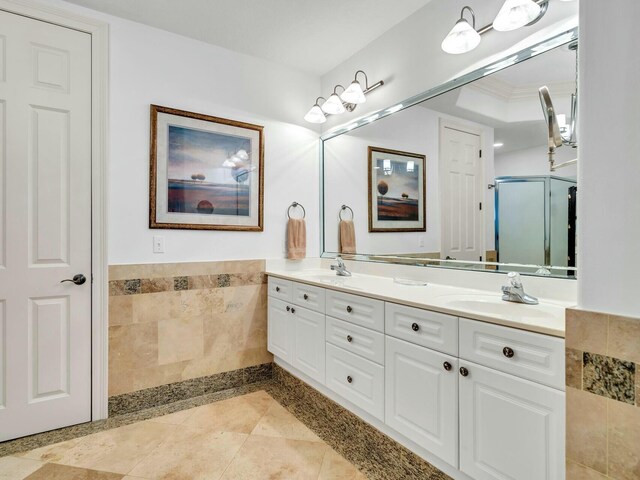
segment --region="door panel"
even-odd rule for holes
[[[324,384],[325,378],[325,317],[322,313],[315,312],[305,308],[297,307],[292,309],[295,327],[294,332],[293,348],[294,354],[293,365],[301,371],[320,383]]]
[[[292,332],[293,324],[293,319],[290,310],[292,308],[283,301],[273,297],[268,297],[268,351],[285,361],[291,363],[293,359],[293,336]]]
[[[2,53],[0,83],[2,162],[0,188],[1,213],[0,250],[5,265],[0,270],[0,300],[4,306],[4,325],[0,332],[3,367],[4,409],[0,409],[0,441],[83,422],[91,420],[91,38],[88,34],[0,11],[0,49]],[[61,281],[77,274],[83,274],[87,280],[81,285]]]
[[[480,156],[480,136],[448,127],[441,127],[440,179],[442,210],[442,258],[449,256],[458,260],[468,260],[477,261],[484,255],[482,238],[483,220],[483,213],[481,209],[484,175],[483,165]]]

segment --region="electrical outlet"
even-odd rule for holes
[[[153,237],[153,252],[156,253],[164,253],[165,251],[165,237],[163,236],[157,236],[157,235]]]
[[[424,236],[419,236],[418,239],[418,243],[419,247],[424,247],[425,245],[425,240]]]

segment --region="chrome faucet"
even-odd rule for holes
[[[337,276],[348,276],[346,277],[353,275],[347,269],[345,264],[340,255],[336,257],[337,265],[333,264],[330,266],[331,270],[336,271]]]
[[[520,274],[516,272],[510,272],[507,276],[510,282],[510,285],[504,286],[502,288],[503,295],[502,300],[511,302],[535,305],[539,303],[537,298],[529,295],[524,292],[524,288],[522,284]]]

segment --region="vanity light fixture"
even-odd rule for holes
[[[305,116],[304,120],[311,123],[321,124],[326,122],[326,116],[319,104],[320,99],[327,101],[322,97],[318,97],[314,105],[308,112]]]
[[[341,85],[334,86],[334,91],[324,103],[321,107],[325,113],[334,115],[344,113],[346,110],[341,99],[336,92],[339,87],[343,89],[345,88]]]
[[[480,34],[475,29],[475,13],[471,7],[466,6],[462,8],[460,18],[442,42],[441,47],[446,53],[455,54],[460,54],[468,52],[474,49],[480,44],[481,38]],[[464,18],[465,10],[470,13],[472,22],[471,24]]]
[[[366,102],[366,94],[385,84],[382,80],[372,85],[368,85],[368,79],[366,73],[359,69],[354,76],[354,79],[346,89],[341,85],[335,86],[331,95],[326,100],[322,96],[318,98],[313,106],[305,116],[304,119],[311,123],[325,123],[327,115],[334,115],[354,111],[357,105]],[[364,75],[364,89],[358,79],[359,74]],[[341,94],[336,93],[338,88],[343,90]],[[320,99],[325,100],[320,106],[319,102]]]
[[[466,53],[476,48],[481,43],[481,36],[491,30],[506,32],[514,30],[537,23],[547,12],[550,0],[505,0],[493,23],[477,29],[475,23],[475,13],[471,7],[467,6],[463,7],[460,18],[444,39],[441,45],[442,50],[451,54],[459,54]],[[471,24],[465,17],[465,10],[471,14]]]

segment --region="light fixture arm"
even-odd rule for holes
[[[472,8],[468,6],[464,6],[461,11],[460,20],[466,20],[464,17],[465,10],[469,11],[470,15],[471,13],[472,22],[471,24],[474,30],[476,27],[476,22],[475,13]]]
[[[319,103],[319,102],[322,98],[324,104],[325,101],[326,103],[326,98],[322,97],[323,96],[319,96],[319,98],[318,96],[315,102],[315,105],[320,106]]]
[[[355,73],[354,77],[354,81],[357,81],[357,77],[359,73],[362,73],[364,75],[365,79],[365,87],[364,91],[366,92],[369,89],[368,78],[366,74],[363,70],[359,70]]]

